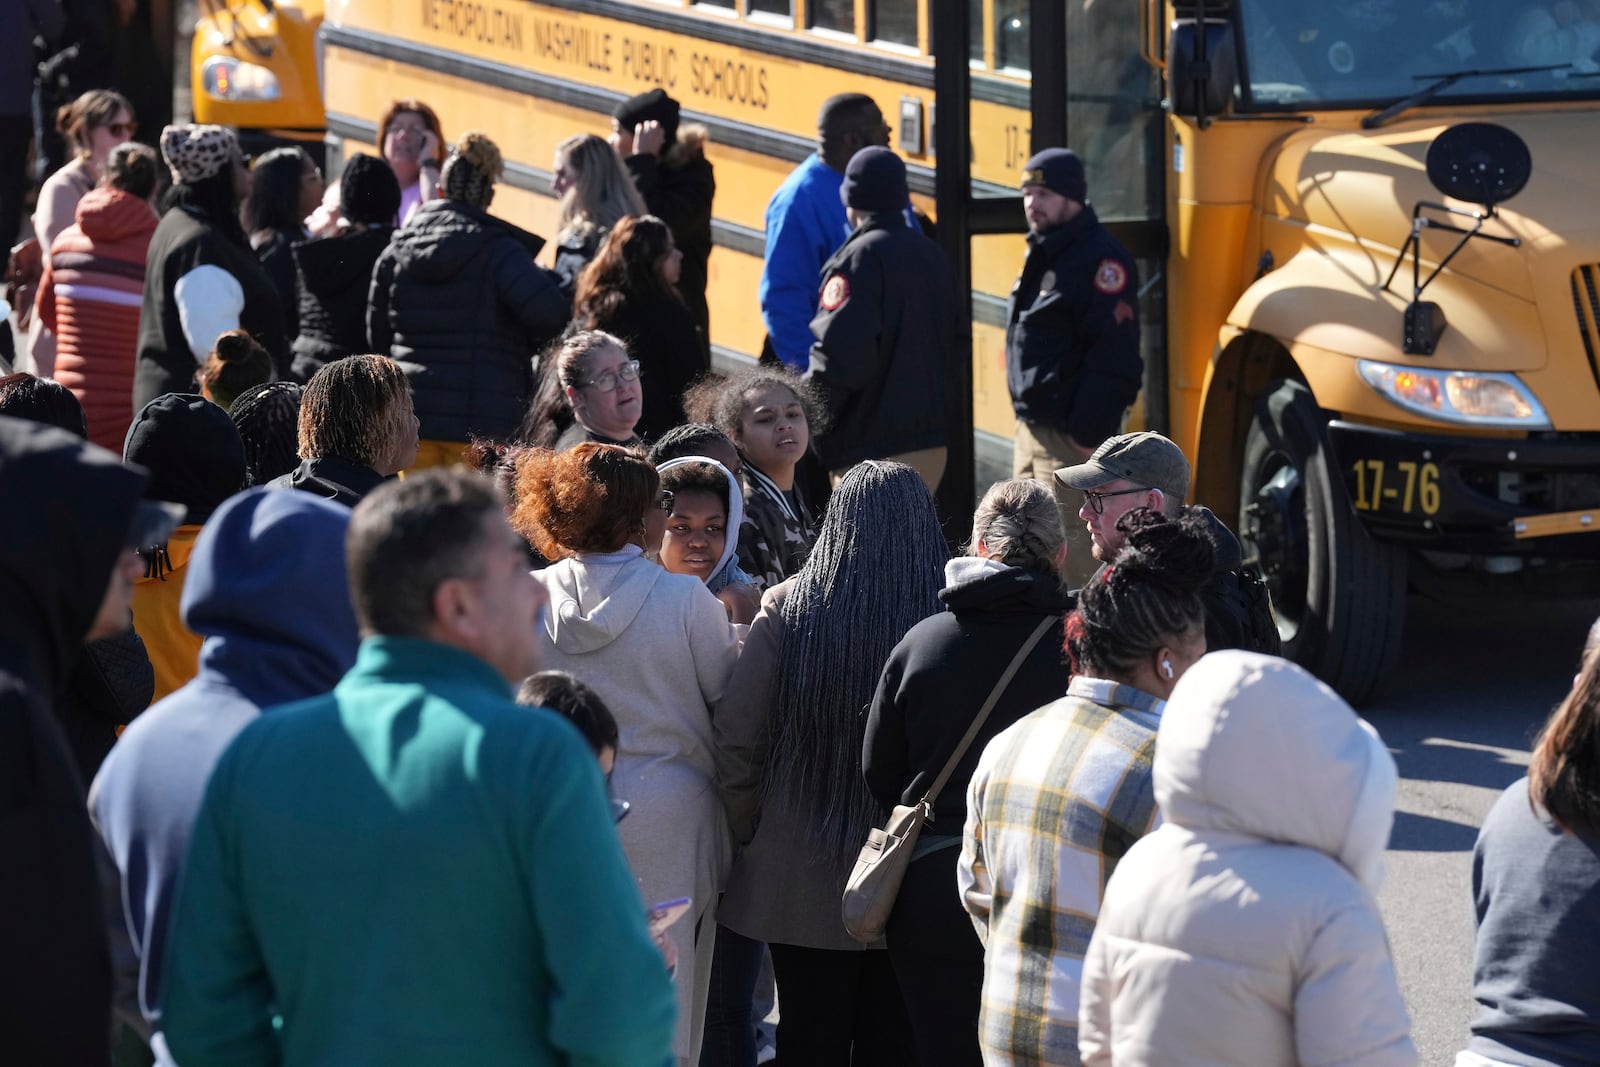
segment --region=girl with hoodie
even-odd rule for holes
[[[1067,550],[1053,493],[1035,480],[1017,480],[994,484],[976,509],[968,553],[948,561],[939,598],[947,609],[915,625],[889,656],[869,712],[862,756],[862,772],[884,816],[899,804],[916,804],[938,775],[1007,664],[1046,616],[1055,620],[1008,685],[935,802],[932,820],[923,828],[914,862],[909,866],[886,931],[888,950],[910,1014],[921,1067],[982,1066],[976,1038],[985,953],[953,887],[965,812],[967,786],[987,741],[1028,713],[1063,696],[1071,676],[1062,651],[1064,616],[1074,605],[1060,574]]]
[[[76,206],[76,220],[52,242],[37,298],[38,317],[55,339],[54,378],[74,392],[89,418],[89,439],[102,447],[118,452],[133,416],[131,400],[148,247],[159,220],[151,204],[159,182],[159,163],[152,148],[132,141],[112,149],[104,164],[104,185],[85,194]]]
[[[1079,1046],[1085,1067],[1174,1065],[1409,1067],[1419,1062],[1376,899],[1394,810],[1396,766],[1381,738],[1330,689],[1293,663],[1256,653],[1226,650],[1208,656],[1185,674],[1169,698],[1156,747],[1153,785],[1164,823],[1126,852],[1110,880],[1084,965]]]
[[[1600,954],[1600,909],[1595,906],[1600,885],[1600,624],[1590,629],[1580,669],[1568,694],[1540,732],[1526,776],[1507,788],[1487,816],[1474,849],[1473,888],[1477,922],[1473,991],[1478,1007],[1467,1048],[1456,1059],[1456,1067],[1501,1067],[1514,1064],[1565,1067],[1600,1062],[1600,988],[1594,980],[1595,957]]]
[[[731,855],[727,827],[715,787],[711,708],[722,696],[738,655],[738,639],[725,611],[699,578],[670,573],[644,556],[648,512],[665,506],[656,469],[640,454],[617,446],[584,442],[566,453],[534,449],[519,460],[514,525],[553,564],[534,574],[551,598],[539,636],[544,666],[570,672],[590,685],[618,719],[619,743],[612,780],[616,795],[628,798],[632,813],[617,827],[628,860],[648,905],[688,897],[693,910],[668,930],[676,948],[678,1019],[673,1049],[680,1062],[698,1062],[715,928],[717,895]]]
[[[672,496],[659,556],[660,562],[669,572],[700,577],[728,611],[730,620],[736,624],[750,624],[759,606],[760,588],[737,567],[738,532],[742,518],[742,496],[737,481],[724,464],[703,456],[687,456],[658,464],[663,490]]]

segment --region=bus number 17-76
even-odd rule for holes
[[[1401,512],[1408,513],[1418,510],[1427,515],[1436,515],[1440,507],[1439,471],[1435,464],[1410,461],[1398,461],[1392,464],[1393,479],[1385,479],[1392,465],[1381,459],[1357,460],[1351,467],[1355,476],[1354,506],[1357,510],[1373,511],[1396,506]]]

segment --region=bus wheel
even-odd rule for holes
[[[1374,540],[1354,512],[1324,432],[1325,420],[1306,386],[1296,381],[1283,381],[1270,389],[1259,399],[1246,439],[1241,472],[1240,533],[1245,561],[1259,563],[1270,593],[1285,655],[1323,679],[1353,705],[1367,704],[1397,663],[1402,634],[1406,584],[1406,555],[1402,549]]]

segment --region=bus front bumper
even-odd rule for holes
[[[1337,465],[1357,513],[1376,539],[1444,552],[1600,559],[1600,483],[1600,434],[1554,434],[1518,439],[1425,435],[1334,420],[1328,426]]]

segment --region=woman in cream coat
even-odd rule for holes
[[[1375,896],[1393,816],[1397,769],[1380,737],[1331,690],[1290,662],[1257,654],[1225,650],[1205,657],[1184,675],[1168,701],[1157,742],[1153,781],[1164,824],[1132,847],[1111,878],[1086,960],[1081,995],[1079,1048],[1085,1067],[1185,1064],[1191,1067],[1319,1067],[1410,1067],[1419,1061]]]

